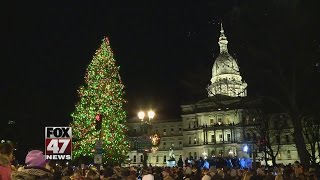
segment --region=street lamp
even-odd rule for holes
[[[152,110],[149,110],[147,113],[148,117],[148,121],[144,121],[146,122],[144,123],[151,124],[151,120],[154,118],[155,114],[156,113]],[[139,111],[138,113],[138,117],[143,123],[145,116],[145,112],[143,111]]]
[[[138,113],[138,117],[142,122],[145,116],[145,113],[143,111],[139,111]]]
[[[202,154],[204,157],[204,159],[207,159],[208,154],[204,151]]]
[[[252,167],[255,171],[256,167],[256,155],[255,142],[253,141],[251,141],[249,142],[251,147],[248,146],[248,144],[245,144],[244,148],[243,146],[243,151],[248,154],[252,153],[252,162],[253,160],[252,165]]]
[[[247,153],[248,153],[249,147],[248,149],[248,145],[246,145],[243,147],[243,151]]]
[[[138,117],[141,121],[141,123],[142,133],[146,136],[150,135],[149,133],[151,129],[151,121],[154,117],[155,116],[155,112],[151,110],[150,110],[147,112],[148,120],[144,121],[146,114],[144,111],[139,111],[138,113]],[[144,149],[143,154],[144,158],[143,159],[143,166],[146,167],[147,167],[147,161],[148,157],[147,152],[149,152],[151,148],[152,147],[147,147],[147,149]],[[150,139],[147,140],[150,141]],[[151,142],[150,143],[151,145]]]
[[[155,114],[155,112],[151,110],[147,112],[149,113],[148,114],[149,120],[154,118]]]

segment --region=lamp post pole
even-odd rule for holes
[[[255,143],[253,140],[252,145],[252,154],[253,152],[252,156],[253,158],[252,169],[255,170],[257,169],[256,158],[256,152]]]
[[[151,127],[151,121],[154,117],[155,116],[155,112],[151,110],[150,110],[147,112],[148,120],[144,120],[145,116],[145,112],[143,111],[138,112],[138,117],[141,121],[141,130],[144,136],[147,136],[149,139]],[[146,167],[147,167],[147,163],[148,157],[147,152],[151,150],[150,149],[148,146],[149,149],[146,149],[146,147],[143,151],[143,166]]]
[[[257,142],[253,141],[247,141],[247,144],[244,146],[243,151],[247,153],[249,155],[251,152],[252,156],[252,161],[251,166],[252,164],[252,169],[255,170],[257,169],[256,158],[256,152],[255,143]]]

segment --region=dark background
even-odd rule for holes
[[[273,95],[277,97],[283,96],[274,83],[279,77],[274,72],[273,62],[281,62],[285,75],[290,73],[286,70],[292,61],[296,61],[314,71],[310,76],[304,78],[302,88],[313,91],[301,99],[313,99],[312,103],[318,99],[318,82],[311,78],[319,75],[319,33],[319,1],[314,0],[304,1],[300,0],[284,1],[262,0],[258,2],[252,0],[172,1],[86,1],[44,1],[34,2],[20,1],[1,2],[1,38],[0,103],[0,119],[2,128],[12,136],[17,136],[22,148],[42,147],[44,126],[65,126],[72,120],[70,115],[78,99],[77,89],[84,83],[85,71],[95,51],[100,45],[103,36],[108,36],[125,86],[125,97],[128,101],[126,108],[129,119],[135,117],[138,110],[151,108],[155,110],[157,119],[179,118],[180,105],[200,100],[207,96],[206,87],[210,83],[212,66],[219,51],[217,43],[222,20],[229,43],[229,52],[237,59],[243,79],[248,83],[248,96]],[[15,128],[11,130],[5,126],[10,119],[16,122]],[[311,104],[308,100],[303,104]]]

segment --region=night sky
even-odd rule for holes
[[[220,23],[222,21],[229,43],[229,52],[237,59],[243,79],[248,82],[248,95],[268,95],[282,96],[273,83],[278,78],[274,72],[273,62],[277,62],[287,69],[293,59],[314,70],[302,83],[316,93],[319,81],[308,78],[318,76],[320,55],[319,46],[320,42],[319,13],[320,2],[316,0],[305,1],[301,0],[281,1],[263,0],[258,2],[250,0],[187,1],[122,1],[118,3],[111,3],[107,1],[41,1],[34,3],[27,1],[5,3],[1,4],[1,39],[0,104],[1,108],[0,119],[2,124],[12,120],[16,121],[17,125],[28,125],[31,137],[37,137],[41,141],[43,134],[43,127],[47,125],[57,126],[66,125],[72,120],[70,116],[78,99],[77,89],[84,83],[85,71],[101,41],[104,36],[109,37],[125,88],[127,102],[126,107],[128,118],[135,117],[138,110],[152,108],[156,111],[158,119],[179,118],[181,104],[198,101],[207,96],[206,88],[211,78],[211,68],[219,51],[218,42]],[[311,87],[307,82],[313,82]],[[284,74],[288,73],[285,69]]]

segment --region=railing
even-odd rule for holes
[[[178,136],[183,136],[183,131],[173,132],[173,133],[171,132],[161,133],[153,131],[151,131],[150,134],[154,134],[156,133],[161,134],[159,135],[163,137]],[[128,133],[128,137],[133,138],[143,136],[145,135],[145,133],[139,132],[132,132],[132,131]]]
[[[187,147],[197,146],[208,145],[218,145],[227,144],[234,143],[238,143],[240,142],[230,141],[223,141],[225,142],[221,141],[221,142],[219,141],[217,142],[205,142],[194,144],[185,144],[182,146]]]
[[[182,132],[180,133],[172,133],[160,134],[161,137],[168,137],[179,136],[183,136]]]
[[[226,124],[222,123],[221,124],[217,123],[213,123],[215,124],[205,125],[193,127],[190,127],[183,130],[185,131],[196,130],[203,129],[218,128],[216,129],[227,127],[231,127],[229,126],[233,127],[238,125],[239,124],[230,123]]]
[[[168,151],[170,147],[159,147],[158,151]],[[184,148],[182,147],[177,147],[173,148],[173,150],[181,150]]]

